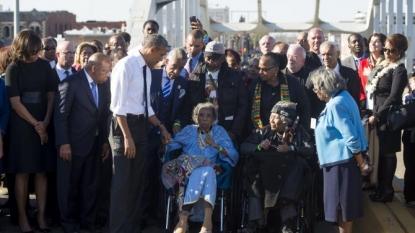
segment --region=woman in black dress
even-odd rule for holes
[[[397,161],[396,152],[401,151],[401,131],[391,131],[387,128],[386,121],[386,116],[391,105],[401,105],[403,92],[408,82],[407,75],[407,71],[404,64],[404,60],[405,52],[408,47],[408,42],[405,36],[401,34],[393,34],[387,38],[383,49],[385,60],[376,67],[369,76],[367,85],[368,97],[373,96],[374,101],[373,114],[369,119],[369,124],[377,127],[377,133],[379,140],[379,162],[379,184],[374,194],[369,195],[370,199],[375,202],[391,202],[394,195],[394,190],[392,183],[396,169]]]
[[[33,31],[29,30],[23,30],[17,34],[12,43],[12,62],[8,67],[6,71],[6,86],[12,108],[10,115],[9,133],[9,145],[7,171],[16,174],[16,197],[19,214],[19,224],[22,232],[33,232],[32,228],[29,223],[25,209],[28,190],[28,181],[30,173],[35,173],[35,190],[37,201],[37,218],[41,232],[46,232],[50,231],[47,223],[45,219],[45,210],[47,183],[46,172],[55,170],[56,153],[54,155],[51,145],[48,145],[48,128],[53,108],[54,96],[58,83],[57,77],[53,73],[48,62],[37,57],[42,48],[41,38]]]

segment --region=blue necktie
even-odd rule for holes
[[[97,107],[98,107],[98,96],[96,88],[97,87],[95,82],[91,82],[90,85],[91,83],[91,89],[92,95],[94,99],[94,101]]]
[[[64,70],[66,71],[64,72],[66,76],[65,77],[66,79],[69,75],[69,71],[68,70]]]
[[[166,83],[164,84],[162,92],[163,92],[163,97],[166,98],[169,96],[171,89],[171,81],[167,76],[163,77],[166,79]]]

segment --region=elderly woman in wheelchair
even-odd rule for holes
[[[243,232],[254,232],[257,227],[268,227],[268,232],[296,232],[297,223],[296,218],[298,214],[295,205],[298,200],[311,185],[311,170],[305,159],[315,155],[315,149],[311,138],[307,132],[298,122],[296,107],[295,103],[280,101],[272,108],[268,126],[253,132],[241,146],[241,154],[248,156],[247,161],[247,170],[248,218],[249,222]]]
[[[224,178],[224,182],[230,182],[230,175],[227,174],[231,167],[235,166],[239,157],[238,153],[234,147],[232,142],[225,129],[219,125],[213,124],[216,120],[216,113],[215,106],[209,103],[201,103],[196,106],[192,115],[195,125],[186,126],[181,132],[177,133],[171,144],[167,145],[166,150],[166,154],[174,150],[183,149],[183,154],[177,158],[164,164],[162,171],[162,182],[168,191],[179,190],[179,195],[183,197],[182,202],[178,208],[181,209],[180,218],[174,230],[175,233],[182,233],[186,232],[188,218],[196,219],[203,222],[200,232],[209,233],[212,231],[212,214],[216,196],[217,187],[221,185],[218,178],[218,185],[217,182],[217,177],[229,176],[229,179]]]

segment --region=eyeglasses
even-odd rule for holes
[[[74,55],[75,53],[76,52],[67,51],[66,52],[62,52],[62,54],[67,55]]]
[[[275,66],[271,66],[273,67],[266,68],[262,68],[258,67],[259,69],[259,71],[267,72],[271,69],[275,68]]]
[[[395,53],[396,50],[392,48],[393,49],[391,49],[384,47],[383,48],[384,52],[389,53]]]
[[[287,55],[288,60],[289,59],[293,59],[291,60],[296,61],[298,57],[295,55]]]
[[[56,47],[44,47],[43,50],[47,52],[51,51],[55,51],[56,49]]]

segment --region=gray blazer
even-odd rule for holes
[[[353,55],[350,56],[342,60],[341,63],[342,65],[350,68],[356,71],[358,70],[358,66],[357,68],[356,65],[355,61],[353,57]]]

